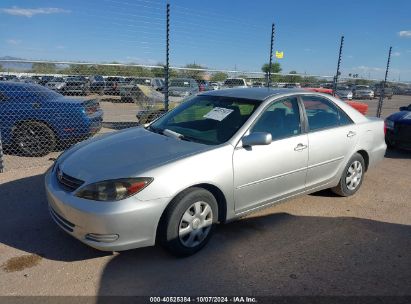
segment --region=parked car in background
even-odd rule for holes
[[[355,101],[351,100],[345,100],[346,103],[361,113],[361,114],[366,115],[368,111],[368,105],[365,103]],[[322,93],[330,95],[333,95],[333,91],[332,89],[318,88],[304,88],[304,90],[305,90]],[[338,95],[335,97],[339,97]]]
[[[395,147],[407,149],[411,149],[411,103],[410,105],[398,108],[400,111],[392,114],[385,119],[386,133],[385,137],[387,145],[390,147]]]
[[[63,89],[66,85],[66,80],[62,77],[55,77],[49,81],[45,86],[46,87],[49,89],[59,92],[62,92]]]
[[[286,88],[301,88],[301,85],[298,83],[287,83],[286,85],[285,83],[283,87]]]
[[[214,89],[212,88],[209,81],[205,80],[197,80],[198,85],[199,87],[199,91],[202,92],[212,90]]]
[[[107,77],[105,80],[105,86],[104,93],[110,95],[119,95],[120,93],[120,86],[126,83],[123,77]]]
[[[151,108],[154,104],[158,103],[162,103],[164,99],[162,94],[149,85],[133,84],[125,85],[120,88],[121,102],[133,102],[138,104],[140,108]]]
[[[102,126],[103,113],[97,101],[93,99],[81,99],[67,98],[58,93],[39,85],[35,84],[0,82],[0,123],[3,144],[12,146],[18,150],[19,154],[26,156],[43,156],[55,150],[61,144],[72,144],[91,136],[100,130]]]
[[[342,99],[351,100],[352,100],[353,96],[353,93],[349,86],[337,86],[336,91],[336,95]]]
[[[165,82],[163,78],[160,78],[156,77],[158,78],[153,78],[151,84],[153,88],[157,91],[162,92],[164,90]]]
[[[83,95],[88,95],[89,93],[89,84],[87,78],[83,76],[69,76],[64,79],[64,81],[63,86],[57,91],[61,93],[61,94],[66,95],[72,96]]]
[[[212,90],[216,90],[220,89],[220,86],[218,82],[210,82],[210,88],[211,86]]]
[[[3,75],[2,78],[3,81],[18,81],[18,77],[15,75]]]
[[[42,76],[39,81],[38,84],[41,85],[45,86],[46,84],[54,78],[54,76],[49,76],[45,75],[47,76]]]
[[[361,85],[357,85],[353,87],[353,98],[362,99],[373,99],[374,97],[374,91],[369,87],[371,86]]]
[[[393,88],[389,86],[385,86],[384,89],[384,96],[389,99],[392,99],[394,92]],[[374,97],[380,97],[382,93],[382,85],[378,85],[373,88],[374,92]]]
[[[194,79],[188,78],[175,78],[170,80],[169,87],[169,95],[171,96],[182,97],[186,97],[188,96],[197,94],[199,92],[199,88],[197,83]]]
[[[105,81],[102,75],[93,75],[89,77],[89,91],[92,93],[97,93],[101,95],[104,94],[105,85]]]
[[[340,100],[313,92],[285,89],[248,88],[210,91],[194,96],[145,127],[132,128],[98,137],[88,142],[80,143],[64,153],[46,174],[45,184],[51,217],[63,230],[84,243],[100,250],[116,251],[161,244],[174,255],[183,256],[194,254],[208,243],[217,224],[243,217],[249,213],[293,197],[329,188],[340,196],[352,196],[359,190],[367,172],[384,158],[386,147],[384,140],[384,122],[377,118],[367,118]]]
[[[246,80],[242,78],[229,78],[225,80],[223,86],[225,88],[244,88],[248,87]]]

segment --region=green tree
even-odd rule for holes
[[[282,70],[280,63],[279,63],[275,62],[277,63],[272,63],[271,69],[271,73],[280,73]],[[267,75],[268,75],[269,69],[269,63],[265,63],[262,67],[261,70]]]
[[[280,63],[276,62],[277,63],[272,63],[271,69],[271,73],[280,73],[282,70]],[[261,68],[261,69],[265,74],[265,78],[267,81],[270,68],[269,67],[269,63],[265,63]],[[280,81],[280,79],[281,77],[277,75],[272,75],[271,77],[271,81]]]
[[[0,63],[0,72],[4,71],[4,69],[2,65]]]
[[[187,70],[183,69],[184,70],[180,70],[180,75],[186,77],[192,78],[196,80],[204,79],[205,73],[205,71],[193,70],[188,70],[191,69],[205,69],[207,68],[194,63],[192,64],[188,64],[183,68],[188,68]]]
[[[297,72],[293,70],[288,73],[293,75],[285,75],[284,77],[284,81],[286,82],[295,83],[299,83],[301,82],[303,78],[301,76],[297,75],[294,76],[294,74],[297,74]]]
[[[32,65],[32,69],[31,69],[33,73],[38,73],[42,74],[49,73],[56,73],[56,71],[57,69],[55,64],[53,63],[33,63]]]
[[[218,82],[225,81],[228,77],[228,75],[226,73],[222,72],[218,72],[214,73],[211,77],[211,81]]]

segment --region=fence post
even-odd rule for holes
[[[3,173],[4,171],[3,155],[2,142],[1,129],[0,132],[0,173]]]
[[[389,51],[387,63],[386,69],[384,83],[383,81],[382,86],[379,99],[377,110],[377,117],[380,117],[381,115],[381,114],[383,103],[385,96],[385,89],[388,73],[390,61],[391,54],[392,50],[392,46],[390,46]]]
[[[275,25],[276,24],[272,23],[271,41],[270,48],[269,66],[268,77],[267,83],[267,87],[270,88],[271,81],[271,77],[272,61],[273,45],[274,39]]]
[[[344,40],[344,36],[341,36],[341,38],[339,52],[337,67],[337,69],[336,74],[334,78],[333,89],[333,96],[335,96],[335,92],[336,92],[338,81],[338,77],[340,73],[340,67],[341,61],[342,51]]]
[[[170,21],[170,5],[171,4],[167,3],[166,10],[166,55],[165,76],[165,84],[164,101],[165,111],[167,112],[169,109],[169,41]]]

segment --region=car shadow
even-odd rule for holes
[[[60,229],[50,218],[48,208],[44,186],[44,174],[41,174],[8,182],[0,185],[0,199],[1,203],[0,222],[0,242],[8,246],[13,247],[19,250],[38,255],[51,260],[66,261],[75,261],[84,260],[106,255],[110,255],[111,253],[98,251],[83,244]]]
[[[208,245],[195,255],[187,258],[176,258],[155,247],[131,250],[117,254],[107,263],[100,280],[99,295],[144,295],[167,296],[198,295],[363,295],[401,295],[409,293],[409,283],[411,279],[411,226],[392,224],[356,218],[339,218],[296,216],[282,213],[243,219],[229,224],[218,226],[215,234]]]
[[[394,148],[387,148],[385,156],[385,158],[396,159],[411,159],[411,151],[407,150],[400,149]]]

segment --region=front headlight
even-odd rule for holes
[[[81,198],[98,201],[115,201],[122,200],[131,196],[139,192],[149,185],[153,180],[153,178],[143,177],[137,178],[126,178],[113,180],[109,180],[96,183],[88,185],[80,189],[76,194],[76,196]]]

